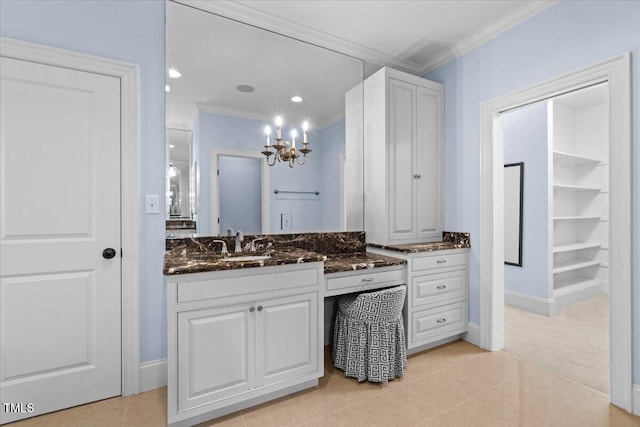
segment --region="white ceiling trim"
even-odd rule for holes
[[[545,0],[540,2],[530,2],[498,20],[457,43],[441,54],[437,55],[422,65],[418,72],[421,76],[475,48],[518,24],[548,8],[560,0]]]
[[[265,123],[270,123],[274,120],[272,116],[263,115],[232,108],[226,106],[222,106],[210,103],[196,102],[195,105],[197,112],[202,112],[236,117],[261,121]],[[323,122],[316,124],[315,129],[318,130],[322,130],[338,122],[344,118],[344,113],[342,112],[330,118]]]
[[[166,128],[184,130],[188,131],[192,131],[192,129],[191,125],[183,123],[173,122],[166,122]]]
[[[405,61],[399,61],[392,56],[371,48],[305,26],[264,12],[236,2],[232,0],[218,0],[214,2],[206,0],[170,0],[172,1],[193,7],[251,25],[305,42],[325,48],[382,66],[390,65],[408,72],[415,73],[419,71],[415,64]]]
[[[392,56],[371,48],[305,26],[264,12],[236,2],[232,0],[219,0],[214,2],[206,0],[170,0],[248,24],[361,59],[380,66],[389,66],[421,76],[482,44],[494,37],[558,2],[560,0],[545,0],[537,2],[530,2],[468,37],[462,40],[443,53],[418,66],[413,63],[403,60],[399,60]]]
[[[217,105],[212,103],[196,102],[195,105],[197,111],[202,112],[224,115],[267,122],[268,123],[272,119],[264,115],[249,112],[224,106]]]

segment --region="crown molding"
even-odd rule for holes
[[[528,2],[522,7],[515,10],[509,14],[476,32],[468,37],[453,45],[448,49],[423,64],[418,71],[418,74],[422,76],[440,66],[466,53],[533,16],[548,8],[560,0],[541,0],[543,1]]]
[[[420,70],[414,64],[394,57],[388,54],[306,26],[269,14],[257,9],[244,5],[232,0],[219,0],[215,1],[203,0],[169,0],[234,20],[260,28],[349,56],[382,66],[389,65],[407,72],[415,73]]]
[[[558,2],[560,0],[546,0],[528,2],[523,6],[459,42],[422,64],[415,64],[363,45],[346,40],[264,12],[231,0],[210,1],[206,0],[170,0],[172,1],[238,21],[305,42],[325,48],[381,66],[388,66],[417,75],[421,76],[484,43],[494,37]]]
[[[166,122],[166,128],[169,129],[176,129],[181,130],[192,131],[192,126],[188,124],[184,123],[174,122]]]
[[[202,112],[222,115],[255,120],[260,121],[265,123],[269,123],[273,120],[273,116],[248,112],[224,106],[209,103],[197,102],[195,104],[196,112]],[[344,119],[344,113],[340,113],[329,118],[323,122],[318,122],[314,128],[316,130],[322,130]]]
[[[270,123],[271,119],[265,115],[254,113],[232,108],[226,106],[222,106],[210,103],[196,102],[195,106],[198,112],[203,112],[223,115],[256,120]]]

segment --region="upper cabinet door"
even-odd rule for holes
[[[414,194],[415,190],[414,186],[416,179],[413,170],[414,165],[416,138],[416,86],[393,79],[389,79],[388,111],[389,117],[389,192],[389,234],[390,240],[398,240],[416,238]]]
[[[417,88],[417,136],[415,161],[416,187],[416,216],[417,222],[416,229],[418,238],[440,237],[443,225],[442,212],[443,163],[442,142],[442,91],[421,87]]]

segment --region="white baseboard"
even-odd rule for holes
[[[468,330],[466,334],[464,334],[463,339],[476,346],[480,347],[480,330],[478,324],[473,322],[468,322]]]
[[[139,393],[167,386],[167,359],[161,359],[140,364],[139,373]]]
[[[633,385],[632,394],[632,412],[636,415],[640,416],[640,385],[636,384]]]
[[[555,299],[546,299],[532,296],[511,291],[505,291],[504,299],[506,304],[523,310],[547,316],[551,316],[555,315],[556,305]]]

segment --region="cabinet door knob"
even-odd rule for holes
[[[416,177],[416,178],[420,179],[421,178],[421,174],[417,174]]]
[[[446,260],[440,259],[442,260],[437,260],[437,264],[442,264],[446,263]]]
[[[364,278],[363,277],[362,282],[371,282],[375,280],[375,279],[371,277],[369,278]]]
[[[259,305],[257,309],[259,310],[257,311],[262,311],[263,309],[264,308],[260,305],[260,307]]]
[[[250,307],[249,311],[252,312],[256,311],[255,310],[255,307],[251,306],[253,307]]]
[[[446,289],[446,285],[439,285],[438,284],[437,289]]]
[[[438,319],[437,322],[438,323],[444,323],[446,322],[446,318],[440,318],[442,319]]]

